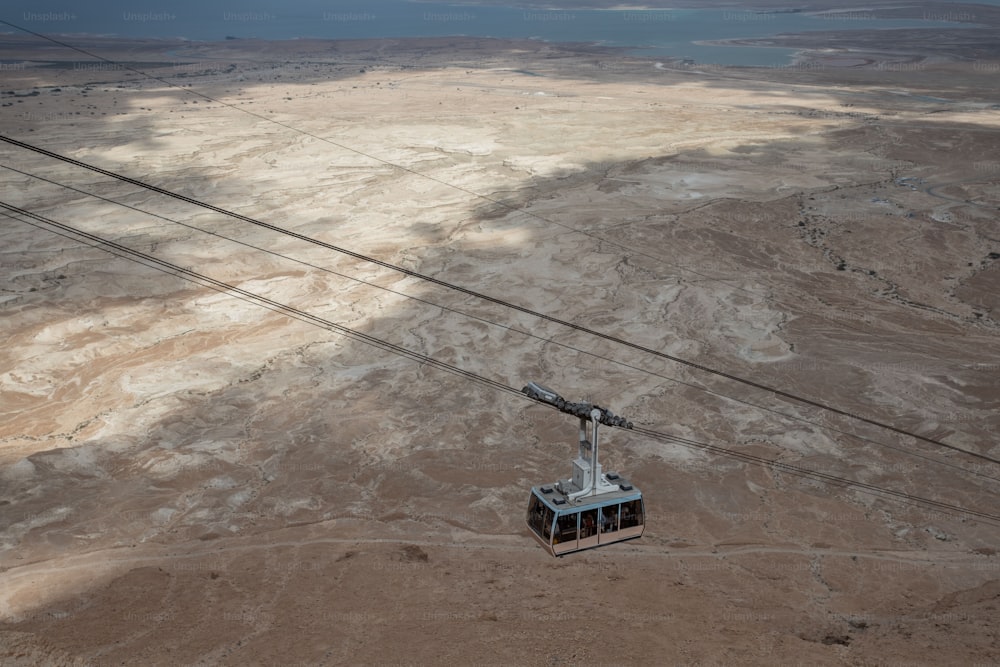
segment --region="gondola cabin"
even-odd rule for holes
[[[551,553],[556,556],[571,552],[635,538],[642,536],[644,525],[644,508],[641,494],[637,490],[613,492],[592,500],[570,504],[566,496],[552,486],[532,487],[527,517],[528,525],[536,539]]]
[[[573,477],[555,483],[531,488],[526,519],[532,535],[554,556],[640,537],[644,530],[645,513],[641,492],[617,473],[603,473],[598,458],[598,424],[631,428],[630,423],[606,410],[588,403],[568,403],[552,391],[535,383],[530,383],[522,390],[530,397],[549,404],[580,418],[579,454],[573,465]]]

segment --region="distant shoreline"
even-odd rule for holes
[[[418,50],[424,46],[442,54],[450,43],[463,50],[478,48],[494,51],[525,44],[581,53],[630,55],[635,58],[669,60],[724,67],[778,67],[782,58],[790,65],[803,59],[833,59],[841,63],[862,62],[882,54],[950,59],[1000,60],[1000,44],[995,44],[995,29],[975,26],[1000,26],[1000,6],[921,2],[904,7],[893,6],[887,1],[865,9],[848,9],[825,1],[805,0],[795,3],[772,0],[761,10],[733,6],[732,0],[709,0],[687,8],[682,0],[671,8],[616,4],[595,0],[581,0],[575,9],[591,11],[628,12],[666,12],[671,9],[732,10],[734,25],[742,18],[755,29],[733,29],[734,37],[687,35],[687,42],[669,42],[648,46],[624,44],[610,36],[611,44],[589,39],[570,40],[573,31],[528,37],[464,35],[417,35],[398,37],[359,36],[355,37],[321,36],[301,37],[232,35],[208,39],[162,36],[120,36],[81,31],[46,33],[75,46],[116,50],[115,59],[125,62],[119,51],[137,49],[128,56],[134,60],[151,61],[155,52],[168,48],[167,56],[183,58],[186,51],[235,53],[249,48],[251,44],[268,44],[271,52],[299,50],[300,45],[311,44],[305,51],[316,52],[339,45],[352,49],[361,44],[385,44],[388,49]],[[3,26],[5,38],[0,46],[0,62],[29,58],[37,62],[79,61],[81,55],[67,50],[65,54],[34,36]],[[454,7],[494,7],[541,12],[573,12],[568,8],[548,8],[542,6],[456,0]],[[791,13],[814,17],[828,15],[839,20],[816,20],[816,29],[801,30],[801,23],[758,18]],[[880,20],[926,20],[929,25],[904,28],[879,26]],[[415,5],[435,5],[429,0],[408,0]],[[774,29],[774,34],[762,34],[763,25]],[[770,55],[757,57],[753,54],[770,50]],[[891,45],[886,38],[886,30],[892,30]],[[589,38],[592,31],[576,31]],[[966,25],[940,26],[941,22]],[[726,54],[707,52],[713,48]]]
[[[260,13],[259,18],[227,19],[206,9],[142,21],[115,14],[103,18],[92,12],[65,21],[22,18],[12,10],[11,23],[32,31],[91,39],[101,37],[120,39],[176,39],[189,42],[258,39],[268,41],[307,39],[403,39],[433,37],[489,37],[499,39],[539,39],[546,42],[606,45],[664,57],[693,58],[700,61],[736,64],[756,62],[750,51],[774,36],[813,34],[826,31],[853,32],[888,29],[961,29],[975,25],[1000,27],[1000,7],[927,1],[897,7],[891,0],[876,0],[863,9],[851,8],[826,0],[765,0],[761,8],[751,8],[734,0],[681,0],[657,7],[658,2],[623,3],[612,0],[574,0],[561,8],[557,2],[449,0],[398,0],[368,11],[354,10],[358,0],[343,6],[343,12],[325,12],[312,18],[291,13]],[[725,48],[737,46],[745,47],[743,55]],[[18,34],[2,26],[6,34]]]

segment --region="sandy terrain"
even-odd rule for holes
[[[707,68],[627,58],[606,50],[458,39],[364,43],[76,43],[218,101],[72,53],[8,39],[0,51],[1,133],[322,240],[974,452],[979,458],[824,411],[488,303],[2,143],[0,163],[57,183],[1,169],[2,200],[512,386],[542,380],[573,400],[591,398],[646,427],[981,512],[996,511],[1000,454],[1000,235],[1000,115],[995,63],[826,53],[859,63],[770,70]],[[3,221],[0,380],[0,653],[3,664],[830,664],[996,664],[1000,660],[998,522],[797,477],[615,429],[605,438],[605,468],[626,472],[647,497],[647,533],[637,541],[554,560],[530,539],[523,520],[529,486],[569,474],[576,425],[571,418],[6,217]],[[143,210],[147,214],[59,186],[57,182]],[[920,68],[878,67],[884,62],[921,62]]]

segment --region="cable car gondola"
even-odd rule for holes
[[[572,477],[549,485],[531,487],[526,520],[533,536],[554,556],[640,537],[644,528],[645,513],[641,492],[617,473],[603,473],[598,458],[598,424],[631,428],[633,424],[605,409],[589,403],[569,403],[553,391],[532,381],[521,390],[531,398],[551,405],[564,412],[578,417],[580,421],[578,457],[574,460]]]

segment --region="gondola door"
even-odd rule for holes
[[[640,497],[639,499],[623,502],[620,507],[620,517],[619,521],[620,529],[619,535],[623,539],[641,536],[643,532],[645,520],[643,501]]]
[[[580,512],[562,512],[558,513],[555,519],[555,526],[553,532],[552,552],[557,555],[577,550],[579,548],[578,543]]]
[[[602,507],[600,514],[600,523],[599,527],[600,531],[600,543],[604,544],[621,540],[622,539],[619,528],[619,505],[615,504]]]
[[[583,510],[580,514],[580,531],[579,548],[582,549],[597,546],[599,542],[599,510],[595,508]]]

